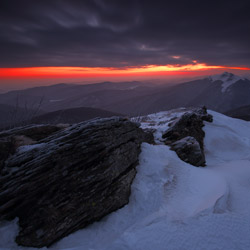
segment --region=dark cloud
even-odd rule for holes
[[[250,17],[249,13],[250,5],[249,0],[229,1],[183,1],[123,0],[119,1],[115,0],[59,0],[55,1],[37,0],[2,0],[0,4],[0,67],[49,66],[112,66],[116,67],[136,65],[155,64],[183,64],[190,63],[194,60],[216,65],[250,66]],[[172,56],[180,56],[179,60]]]

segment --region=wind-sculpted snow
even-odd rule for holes
[[[51,247],[51,249],[83,250],[150,250],[154,249],[161,250],[219,250],[223,249],[230,250],[250,250],[250,197],[249,193],[250,187],[250,123],[227,117],[218,113],[209,111],[213,115],[214,123],[205,123],[205,134],[204,147],[207,164],[206,168],[196,168],[180,160],[172,150],[161,142],[161,136],[168,123],[187,110],[182,109],[174,111],[157,113],[143,118],[142,127],[155,129],[156,145],[143,144],[136,176],[132,185],[132,191],[129,204],[92,225],[75,233],[70,235]],[[16,227],[15,221],[10,224],[5,224],[2,228],[0,246],[7,246],[12,249],[20,249],[13,243]]]

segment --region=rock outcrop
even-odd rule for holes
[[[205,162],[205,158],[204,153],[201,148],[199,143],[198,142],[194,137],[188,136],[186,137],[184,137],[184,138],[172,143],[171,145],[171,149],[175,151],[181,160],[182,160],[191,164],[195,166],[204,166]]]
[[[104,216],[122,207],[129,202],[130,187],[135,175],[141,143],[145,141],[153,141],[153,135],[146,134],[137,124],[123,118],[114,117],[105,119],[97,119],[77,124],[53,134],[33,145],[20,147],[15,154],[8,158],[5,162],[0,179],[0,220],[10,220],[18,216],[20,229],[16,241],[19,245],[37,247],[49,246],[61,238],[94,222],[99,220]]]
[[[14,154],[17,148],[21,146],[34,144],[43,139],[62,129],[63,128],[62,126],[54,125],[27,125],[29,126],[19,127],[13,129],[0,132],[0,175],[2,169],[4,165],[5,160],[12,154]]]
[[[180,159],[195,166],[205,166],[204,144],[203,141],[206,133],[202,130],[203,125],[204,127],[203,121],[213,122],[212,115],[208,114],[205,107],[199,108],[185,113],[176,121],[171,124],[169,129],[161,136],[165,139],[165,144],[170,145],[171,149],[176,152]]]

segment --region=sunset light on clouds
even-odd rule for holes
[[[93,83],[97,81],[124,81],[162,79],[180,79],[211,75],[228,71],[244,76],[248,76],[250,67],[248,26],[248,22],[244,18],[248,15],[247,8],[236,3],[229,6],[235,18],[226,10],[223,2],[217,4],[217,8],[213,8],[209,2],[199,2],[192,4],[186,1],[182,1],[182,8],[175,2],[158,1],[156,5],[150,1],[138,1],[128,0],[124,3],[119,1],[71,1],[67,0],[50,3],[46,1],[34,1],[28,0],[24,2],[11,0],[1,2],[0,11],[1,20],[0,45],[0,90],[19,87],[36,86],[43,84],[70,83]]]
[[[136,76],[145,75],[149,76],[160,75],[175,75],[189,73],[192,75],[192,73],[199,73],[199,71],[207,71],[215,69],[228,70],[232,69],[235,70],[250,70],[250,68],[244,67],[215,66],[211,65],[207,65],[203,63],[196,63],[198,64],[178,65],[149,65],[138,67],[126,67],[122,68],[106,67],[38,67],[16,68],[0,68],[0,79],[33,78],[56,78],[60,77],[69,78],[92,77],[96,77],[129,76]]]

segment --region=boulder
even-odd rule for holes
[[[185,137],[184,138],[172,143],[171,145],[171,149],[175,151],[180,159],[195,166],[205,166],[205,156],[203,151],[200,146],[200,145],[197,140],[193,137],[189,136]]]
[[[20,230],[16,239],[17,243],[24,246],[37,247],[49,246],[58,240],[77,230],[85,227],[128,203],[131,184],[135,176],[138,159],[142,142],[153,140],[153,135],[146,134],[137,124],[123,118],[114,117],[103,119],[97,119],[77,124],[56,133],[42,140],[37,144],[19,147],[16,153],[6,160],[0,179],[0,220],[10,220],[18,216]]]
[[[185,113],[178,119],[171,124],[169,129],[164,133],[162,137],[166,145],[170,145],[172,149],[176,151],[176,145],[172,145],[177,141],[179,152],[177,154],[182,160],[187,159],[190,164],[197,166],[205,166],[204,145],[203,141],[205,136],[205,132],[201,129],[204,125],[203,121],[212,122],[213,120],[212,115],[208,114],[206,108],[204,107],[202,108],[194,109]],[[198,152],[197,144],[198,142],[201,153],[200,158],[198,156],[197,161],[193,160],[197,158],[192,156],[193,152]],[[180,154],[180,145],[184,146],[183,147],[182,151],[186,153],[184,155]],[[179,141],[184,138],[187,138],[181,141]],[[196,139],[197,143],[194,141]],[[188,138],[192,137],[193,139]],[[179,156],[182,155],[182,157]]]

